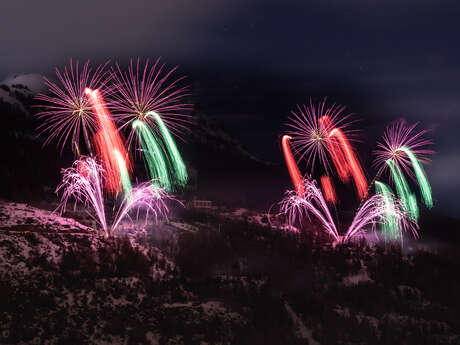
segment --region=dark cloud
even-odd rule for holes
[[[196,57],[197,42],[201,40],[205,29],[227,13],[231,12],[233,6],[231,1],[223,2],[174,0],[176,1],[124,1],[120,0],[100,1],[85,0],[77,1],[31,1],[19,0],[0,3],[0,19],[2,58],[1,74],[20,71],[29,72],[46,69],[55,64],[64,62],[71,56],[83,59],[90,58],[124,58],[141,55],[170,56],[174,59],[186,59]]]

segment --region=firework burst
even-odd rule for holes
[[[121,124],[120,128],[131,127],[132,122],[136,120],[146,122],[154,129],[157,125],[155,119],[147,114],[150,112],[154,112],[160,115],[165,124],[173,134],[179,136],[186,130],[191,118],[188,112],[192,109],[192,105],[184,102],[184,98],[190,95],[188,86],[181,86],[184,77],[172,78],[178,66],[168,70],[162,62],[158,58],[153,65],[147,60],[143,66],[139,58],[135,64],[132,59],[127,72],[123,72],[116,63],[116,69],[112,71],[113,82],[109,105],[115,117]],[[128,137],[130,145],[135,131],[131,131]]]
[[[133,189],[129,196],[123,198],[122,202],[117,211],[110,229],[110,234],[116,234],[121,221],[126,218],[132,222],[133,220],[129,213],[135,209],[143,209],[145,212],[145,217],[144,221],[146,225],[151,214],[156,224],[161,219],[168,219],[169,210],[166,204],[166,200],[175,200],[162,188],[157,186],[151,182],[147,182],[133,188]],[[136,213],[136,219],[139,214],[140,213]]]
[[[304,180],[305,191],[302,197],[295,191],[287,191],[284,199],[281,200],[278,205],[280,212],[275,216],[279,217],[283,215],[288,229],[297,229],[296,225],[301,224],[303,219],[313,217],[319,220],[323,231],[329,235],[336,242],[347,242],[361,237],[367,233],[377,231],[377,227],[381,227],[384,232],[383,240],[393,240],[398,239],[402,241],[402,234],[407,231],[411,232],[414,237],[417,237],[417,225],[414,219],[407,216],[404,206],[399,203],[390,192],[382,193],[378,193],[368,198],[358,210],[355,215],[351,224],[347,229],[344,235],[341,236],[322,193],[315,181]],[[387,236],[388,232],[391,232],[392,236]]]
[[[103,189],[105,174],[104,168],[92,158],[84,158],[77,161],[69,168],[63,170],[63,178],[62,183],[56,188],[56,193],[61,193],[61,202],[58,208],[61,212],[65,212],[69,200],[74,199],[75,203],[81,203],[86,207],[90,206],[94,212],[87,212],[100,226],[100,233],[107,237],[114,235],[117,231],[121,221],[125,219],[132,220],[130,212],[141,208],[145,210],[145,219],[146,223],[149,214],[153,214],[156,223],[161,216],[166,218],[169,212],[165,200],[173,198],[163,189],[156,186],[150,182],[140,185],[132,189],[130,193],[124,196],[114,215],[113,220],[111,225],[108,224],[107,219]]]
[[[331,170],[329,160],[331,159],[335,167],[337,174],[342,181],[347,183],[352,176],[358,195],[361,199],[365,197],[367,193],[367,183],[365,175],[354,150],[350,143],[349,135],[354,133],[348,129],[350,124],[347,120],[350,115],[342,115],[344,111],[344,106],[334,104],[327,108],[325,99],[315,107],[310,100],[310,107],[303,105],[302,107],[298,106],[298,113],[292,111],[291,122],[287,125],[292,129],[288,132],[291,138],[294,151],[300,160],[304,158],[311,167],[311,174],[314,170],[315,162],[318,160],[328,176]],[[329,192],[332,192],[332,185],[329,185]],[[328,198],[333,194],[329,193]]]
[[[403,120],[399,120],[389,125],[385,130],[382,141],[378,143],[378,149],[374,151],[375,157],[373,164],[378,170],[377,176],[378,178],[388,167],[391,171],[390,178],[394,183],[398,191],[398,195],[402,201],[408,208],[413,217],[417,218],[418,212],[415,195],[406,192],[408,185],[405,179],[404,174],[409,176],[413,180],[417,182],[420,189],[423,202],[427,207],[431,208],[433,204],[431,187],[422,166],[430,161],[429,156],[435,152],[426,147],[434,143],[425,137],[429,130],[425,130],[417,131],[418,123],[410,125]]]
[[[410,232],[415,238],[418,237],[417,228],[417,223],[412,219],[406,217],[406,212],[402,206],[393,198],[390,203],[385,194],[377,193],[366,200],[356,213],[353,220],[346,233],[343,239],[344,242],[359,238],[370,232],[376,232],[379,226],[383,231],[383,240],[398,240],[402,242],[403,238],[403,233]],[[388,232],[393,235],[388,237]]]
[[[333,218],[321,191],[314,181],[303,180],[304,192],[302,196],[296,191],[286,191],[285,196],[279,204],[280,213],[277,216],[285,215],[288,228],[294,228],[296,224],[301,224],[303,220],[306,216],[309,220],[311,215],[315,216],[320,222],[323,230],[335,240],[339,240],[339,235]]]
[[[57,145],[61,147],[61,153],[66,143],[71,142],[73,152],[80,156],[80,141],[83,140],[86,145],[89,152],[92,152],[91,141],[91,137],[97,129],[97,122],[92,111],[91,105],[85,94],[85,88],[103,88],[108,79],[105,69],[108,63],[100,65],[94,70],[90,67],[90,61],[88,60],[81,69],[78,60],[75,64],[70,60],[69,66],[65,66],[63,72],[56,68],[57,83],[44,77],[44,82],[48,89],[49,94],[37,94],[36,99],[44,103],[38,106],[41,110],[36,116],[44,122],[37,128],[39,136],[47,136],[43,144],[46,145],[53,141],[57,141]]]
[[[326,98],[317,105],[314,106],[311,99],[309,105],[297,106],[297,110],[291,112],[290,121],[287,125],[289,129],[287,133],[292,137],[293,150],[299,161],[305,158],[313,173],[315,165],[317,161],[323,166],[326,171],[330,171],[329,155],[330,155],[328,142],[334,139],[330,137],[331,131],[336,128],[339,129],[348,136],[352,136],[353,131],[348,129],[351,123],[349,120],[350,114],[344,114],[345,106],[334,104],[330,106],[326,106]]]
[[[77,202],[82,204],[86,207],[90,205],[95,213],[87,212],[100,226],[102,231],[106,236],[109,234],[108,229],[104,204],[103,186],[105,178],[105,173],[103,167],[92,158],[86,158],[75,161],[72,167],[62,170],[63,180],[56,190],[56,194],[62,191],[61,202],[58,209],[62,212],[66,210],[68,201],[72,198]]]
[[[391,158],[404,172],[413,178],[414,174],[411,168],[412,163],[409,155],[402,148],[408,148],[417,158],[420,163],[426,164],[430,161],[429,156],[433,154],[433,150],[426,147],[433,144],[432,140],[426,138],[426,134],[430,132],[429,130],[417,130],[418,123],[408,125],[405,120],[400,120],[391,124],[385,129],[382,141],[377,144],[378,148],[374,152],[375,158],[373,164],[378,170],[378,176],[389,166],[385,163]]]

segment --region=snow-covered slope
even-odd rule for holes
[[[33,231],[38,228],[42,231],[63,231],[86,232],[93,233],[92,229],[80,223],[73,219],[59,216],[57,213],[39,209],[23,203],[13,203],[0,200],[0,229],[7,229],[12,231],[16,230],[21,231]]]
[[[347,345],[352,344],[460,344],[460,327],[458,313],[460,300],[455,292],[459,288],[457,255],[451,258],[427,252],[407,256],[395,247],[377,248],[358,244],[333,247],[295,235],[269,228],[250,210],[240,209],[230,212],[188,210],[182,214],[181,222],[194,225],[194,231],[185,230],[174,221],[170,230],[179,232],[177,242],[163,236],[166,223],[141,231],[124,232],[125,237],[106,239],[86,231],[78,232],[70,228],[86,228],[77,222],[24,204],[1,202],[0,210],[0,343],[95,344],[291,344]]]

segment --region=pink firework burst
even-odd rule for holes
[[[368,233],[372,232],[376,233],[377,228],[388,222],[388,217],[394,218],[392,231],[397,234],[393,239],[403,242],[403,233],[410,233],[414,238],[418,238],[418,225],[415,220],[408,217],[403,205],[398,201],[394,201],[393,207],[389,208],[385,201],[385,197],[380,193],[370,196],[357,211],[343,239],[344,242],[347,242],[364,237]],[[389,240],[382,235],[382,240]]]
[[[92,211],[87,213],[99,224],[99,233],[107,237],[114,235],[118,232],[120,224],[125,218],[133,222],[133,218],[129,214],[136,210],[135,220],[139,214],[140,209],[144,210],[146,224],[150,214],[156,223],[161,218],[167,218],[169,211],[165,200],[175,200],[162,188],[156,186],[150,181],[134,187],[130,193],[124,196],[120,204],[114,208],[114,215],[111,226],[107,220],[107,216],[105,208],[105,202],[103,190],[104,181],[106,177],[104,169],[97,161],[89,157],[82,159],[75,161],[72,167],[62,170],[63,179],[61,183],[56,189],[56,193],[61,193],[61,202],[58,208],[61,212],[65,212],[69,200],[73,199],[75,203],[80,203]]]
[[[350,114],[344,114],[345,106],[339,105],[335,103],[329,106],[326,105],[326,97],[315,106],[310,99],[310,105],[297,106],[297,110],[291,111],[290,122],[286,124],[289,128],[288,134],[292,137],[292,143],[295,155],[297,156],[299,161],[305,158],[308,164],[311,168],[311,172],[313,172],[317,159],[326,171],[330,171],[329,159],[330,155],[329,151],[331,146],[329,142],[335,140],[330,135],[331,131],[336,128],[340,130],[349,137],[353,135],[353,131],[348,129],[351,123],[349,120]]]
[[[317,182],[305,179],[303,183],[305,190],[303,196],[294,191],[286,191],[285,196],[278,204],[280,212],[275,216],[277,217],[284,216],[287,228],[294,229],[297,224],[301,225],[304,218],[310,219],[310,214],[320,221],[322,229],[336,241],[339,239],[339,234],[326,201],[316,183]]]
[[[278,204],[279,212],[274,217],[284,219],[285,224],[285,228],[298,230],[299,225],[301,227],[304,219],[316,218],[320,223],[321,229],[332,238],[335,243],[346,242],[361,238],[365,235],[372,232],[376,233],[378,228],[384,224],[388,224],[388,219],[392,218],[392,229],[397,235],[395,238],[402,241],[404,233],[409,232],[413,237],[418,237],[418,226],[414,219],[407,218],[407,213],[401,203],[392,200],[392,207],[388,207],[388,202],[382,194],[376,194],[368,198],[357,211],[350,226],[346,230],[345,234],[341,235],[324,197],[321,191],[317,185],[316,181],[304,180],[305,191],[302,196],[294,191],[286,191],[285,196]]]
[[[113,82],[110,100],[108,104],[115,117],[121,124],[120,128],[130,125],[133,121],[138,120],[147,122],[152,128],[156,128],[157,124],[152,116],[148,116],[148,112],[155,112],[160,115],[163,120],[170,131],[178,137],[186,130],[191,118],[188,114],[192,108],[191,104],[185,102],[184,98],[190,95],[188,86],[181,86],[184,77],[173,78],[173,74],[178,68],[177,66],[168,70],[158,57],[154,64],[150,64],[148,58],[143,66],[139,58],[135,64],[132,59],[127,72],[123,72],[116,63],[116,70],[112,71]],[[133,138],[134,132],[132,129],[127,141],[131,142]]]
[[[36,99],[44,103],[36,106],[42,110],[36,116],[44,122],[37,127],[38,135],[46,137],[44,144],[45,146],[56,139],[58,147],[61,146],[61,153],[68,140],[72,145],[72,150],[78,155],[80,155],[80,145],[81,135],[83,132],[83,139],[89,151],[91,152],[91,137],[97,129],[97,122],[92,111],[90,103],[85,95],[85,90],[87,87],[104,89],[104,86],[107,81],[107,73],[105,69],[109,61],[100,65],[94,70],[90,67],[90,61],[88,60],[81,69],[78,61],[74,64],[71,58],[69,65],[64,67],[63,72],[56,68],[57,81],[55,82],[45,77],[44,80],[48,90],[47,94],[37,94]]]
[[[405,147],[411,150],[416,156],[419,162],[427,164],[430,161],[429,156],[433,154],[433,150],[426,147],[433,144],[432,140],[426,138],[426,134],[431,130],[417,130],[418,122],[410,125],[402,119],[391,124],[386,128],[381,142],[377,142],[378,149],[374,150],[375,158],[373,164],[378,170],[378,174],[381,174],[388,166],[385,162],[390,159],[397,163],[399,167],[405,171],[408,175],[413,177],[412,165],[410,160],[406,153],[401,148]]]

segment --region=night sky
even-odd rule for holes
[[[438,211],[457,216],[460,211],[460,186],[458,170],[460,166],[460,140],[457,133],[460,126],[460,51],[458,39],[460,31],[460,3],[456,1],[391,0],[383,1],[362,0],[350,1],[138,1],[89,1],[32,1],[17,0],[0,3],[0,80],[14,73],[33,73],[50,74],[55,66],[63,66],[71,58],[101,62],[109,58],[124,64],[131,57],[162,57],[170,65],[178,64],[198,92],[197,101],[199,107],[217,118],[255,154],[267,160],[282,161],[278,140],[289,112],[296,104],[323,97],[345,104],[356,116],[363,140],[359,147],[362,158],[366,160],[387,123],[402,117],[411,122],[421,121],[421,128],[432,128],[437,153],[427,171],[431,179]]]

